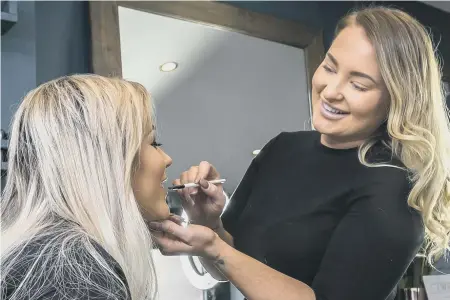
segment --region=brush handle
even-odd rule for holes
[[[199,184],[193,183],[189,183],[181,185],[175,186],[174,186],[167,188],[171,191],[179,190],[181,189],[193,187],[199,187]],[[222,184],[227,181],[225,180],[227,179],[218,179],[209,181],[207,181],[211,184]]]
[[[215,180],[207,181],[211,184],[222,184],[227,180],[223,179],[216,179],[218,180]],[[193,183],[186,183],[188,184],[184,184],[184,188],[195,187],[199,187],[199,184]]]

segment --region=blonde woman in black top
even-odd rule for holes
[[[201,256],[204,266],[217,278],[228,279],[250,300],[288,299],[305,300],[372,300],[393,299],[395,286],[425,240],[427,255],[431,261],[449,247],[450,217],[450,129],[441,83],[441,73],[432,42],[424,26],[402,11],[379,7],[372,7],[355,12],[344,18],[338,25],[335,38],[323,61],[314,74],[312,85],[313,122],[316,132],[282,133],[269,142],[251,164],[222,218],[220,218],[225,202],[221,186],[209,184],[204,180],[219,178],[219,173],[205,161],[183,173],[175,183],[199,182],[202,187],[197,189],[185,189],[181,193],[186,211],[195,224],[185,228],[171,221],[152,223],[161,250],[166,254],[184,253]]]

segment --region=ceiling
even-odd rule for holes
[[[122,64],[122,74],[126,79],[142,83],[152,94],[156,102],[163,98],[169,88],[173,88],[179,82],[184,80],[201,67],[201,62],[217,50],[224,41],[222,35],[218,34],[217,30],[211,30],[206,26],[199,24],[126,8],[119,6],[119,21]],[[159,68],[164,62],[178,62],[178,68],[171,72],[161,72]]]

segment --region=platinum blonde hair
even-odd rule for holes
[[[347,26],[361,26],[375,49],[378,63],[383,79],[390,96],[390,104],[386,126],[382,133],[366,141],[359,149],[359,156],[362,163],[368,166],[377,166],[366,161],[366,155],[373,145],[380,140],[391,148],[394,155],[400,159],[409,172],[413,186],[408,198],[409,206],[421,212],[425,229],[425,248],[430,265],[449,248],[450,222],[450,135],[449,112],[446,106],[440,66],[431,38],[424,26],[411,16],[400,10],[381,7],[369,7],[350,14],[341,20],[336,29],[336,35]]]
[[[124,80],[93,75],[74,75],[57,79],[41,85],[27,94],[17,111],[14,118],[9,146],[7,179],[1,202],[1,238],[2,286],[6,277],[14,271],[19,255],[31,240],[43,240],[45,244],[31,262],[24,280],[17,287],[12,299],[22,299],[30,297],[30,293],[39,294],[39,278],[31,276],[32,272],[46,272],[32,269],[49,263],[48,257],[52,257],[52,270],[70,272],[60,280],[67,278],[82,283],[85,288],[102,289],[97,285],[90,283],[84,266],[75,258],[84,252],[93,259],[104,272],[98,276],[104,277],[110,289],[101,291],[115,299],[116,291],[126,291],[126,284],[100,254],[94,243],[100,245],[121,266],[133,300],[154,299],[156,291],[156,277],[150,249],[154,248],[152,239],[133,194],[132,179],[135,170],[139,163],[139,153],[144,137],[151,132],[154,118],[149,95],[142,85]]]

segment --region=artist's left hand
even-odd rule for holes
[[[180,218],[176,216],[172,216],[167,220],[156,222],[150,222],[148,225],[151,231],[152,235],[162,254],[167,256],[172,255],[179,255],[186,254],[194,256],[199,256],[213,260],[217,260],[220,256],[221,247],[225,244],[214,231],[207,227],[192,224],[186,227],[182,227]]]

